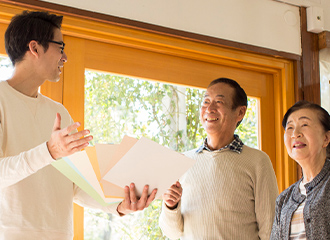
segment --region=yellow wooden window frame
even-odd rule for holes
[[[277,178],[279,190],[282,191],[297,180],[296,165],[287,155],[283,141],[283,130],[281,126],[281,121],[285,112],[294,102],[294,79],[293,62],[289,60],[231,49],[210,44],[167,36],[141,30],[118,26],[64,15],[64,19],[62,27],[68,60],[64,67],[60,82],[55,84],[47,82],[41,87],[41,92],[55,100],[64,104],[75,121],[84,122],[84,75],[85,69],[91,69],[158,81],[205,88],[211,80],[220,77],[229,77],[237,80],[245,90],[249,96],[257,97],[260,101],[260,148],[270,156]],[[21,12],[23,8],[12,5],[0,3],[0,32],[2,37],[12,16]],[[74,223],[75,239],[83,239],[83,209],[75,205]],[[0,41],[0,54],[5,54],[3,37]]]

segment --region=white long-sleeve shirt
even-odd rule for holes
[[[178,207],[174,210],[171,210],[163,203],[161,215],[159,221],[160,226],[164,234],[171,239],[192,240],[212,239],[223,240],[268,240],[271,232],[275,209],[275,201],[278,194],[278,189],[275,175],[269,157],[263,152],[244,145],[240,154],[227,148],[223,150],[210,152],[205,150],[199,153],[194,150],[187,152],[186,155],[196,160],[195,164],[180,180],[183,190],[182,197]]]
[[[79,188],[53,167],[49,165],[54,161],[50,155],[46,145],[51,135],[56,113],[61,113],[61,125],[63,129],[73,123],[72,119],[66,109],[60,104],[40,94],[35,98],[28,97],[12,88],[7,82],[3,80],[0,84],[0,240],[27,240],[44,239],[73,240],[73,201],[83,206],[96,207],[108,212],[116,213],[117,204],[103,207]]]

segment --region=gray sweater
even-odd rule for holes
[[[330,159],[327,159],[320,173],[310,182],[305,185],[307,194],[307,197],[303,213],[306,235],[307,240],[330,240]],[[289,239],[291,220],[294,213],[306,197],[300,194],[299,185],[302,179],[283,191],[277,198],[276,205],[275,216],[270,239],[272,240],[279,239],[284,240]]]

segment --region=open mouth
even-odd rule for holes
[[[296,143],[298,144],[294,144],[293,147],[294,148],[301,148],[306,146],[306,144],[300,143]]]
[[[218,118],[207,118],[204,120],[209,121],[216,121],[220,119]]]

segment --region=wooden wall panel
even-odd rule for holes
[[[314,33],[307,32],[307,21],[306,8],[301,8],[301,30],[302,38],[302,59],[300,63],[301,75],[300,82],[298,82],[298,94],[295,100],[305,100],[313,102],[319,104],[321,103],[320,98],[320,84],[319,61],[319,48],[318,35]]]
[[[85,40],[66,36],[64,36],[63,39],[66,44],[70,46],[65,51],[68,56],[68,61],[64,64],[63,71],[63,105],[66,107],[74,121],[78,121],[82,124],[78,130],[84,130],[84,73],[85,67],[84,63],[85,53],[84,51],[85,47]],[[84,209],[76,204],[74,206],[74,240],[79,240],[84,238]]]

